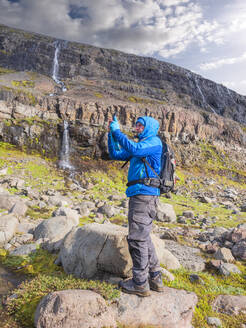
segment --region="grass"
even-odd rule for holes
[[[35,84],[33,81],[26,80],[16,81],[18,80],[14,80],[10,83],[12,83],[12,86],[17,87],[32,88],[34,88]]]
[[[6,68],[0,67],[0,75],[6,74],[13,73],[16,71],[12,70]]]
[[[201,279],[200,282],[192,283],[189,278],[191,273],[183,268],[173,271],[176,279],[170,282],[164,281],[166,286],[178,289],[183,289],[187,291],[196,293],[198,297],[198,302],[194,314],[192,323],[195,328],[207,328],[211,327],[207,323],[206,319],[208,316],[219,317],[223,324],[223,328],[241,328],[241,323],[246,319],[246,315],[233,316],[217,313],[212,310],[212,304],[216,296],[223,294],[224,295],[246,295],[245,282],[244,276],[246,272],[246,267],[241,265],[242,274],[232,274],[227,277],[216,274],[212,272],[203,272],[197,273]]]
[[[120,292],[112,285],[108,284],[104,282],[83,280],[84,279],[79,279],[60,273],[61,274],[49,275],[39,275],[32,280],[22,283],[18,289],[14,290],[14,292],[18,298],[10,300],[7,307],[8,313],[14,315],[15,319],[22,324],[23,327],[29,328],[34,327],[34,314],[37,306],[41,299],[47,294],[52,292],[61,290],[74,289],[91,290],[96,292],[102,295],[105,299],[110,300],[118,297]]]

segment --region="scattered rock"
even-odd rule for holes
[[[241,212],[246,212],[246,203],[240,206],[242,207],[240,208]]]
[[[36,227],[34,233],[35,240],[41,239],[41,238],[50,240],[49,241],[49,242],[44,245],[44,248],[48,249],[49,251],[58,250],[66,234],[71,231],[72,228],[78,225],[79,221],[77,216],[70,216],[72,217],[60,216],[52,217],[52,218],[45,220]]]
[[[246,258],[246,240],[243,240],[239,242],[233,246],[232,251],[232,253],[237,259],[244,260],[245,262]]]
[[[18,225],[18,221],[17,219],[14,215],[10,214],[8,214],[0,217],[0,246],[2,246],[12,239],[15,233]]]
[[[221,263],[220,268],[219,266],[219,271],[222,275],[227,276],[228,276],[232,273],[242,274],[241,273],[241,272],[237,267],[236,265],[228,263]]]
[[[177,219],[173,206],[169,204],[164,203],[160,201],[159,200],[157,207],[157,220],[163,222],[176,222]]]
[[[195,283],[199,283],[204,284],[204,282],[199,276],[199,275],[194,274],[190,274],[189,278],[190,282]]]
[[[208,317],[207,319],[207,323],[210,325],[217,327],[222,327],[222,324],[220,319],[215,317]]]
[[[241,313],[245,314],[246,312],[246,296],[223,295],[219,295],[215,300],[213,303],[213,309],[214,311],[230,315],[238,315]]]
[[[100,224],[96,223],[88,224],[81,228],[73,229],[66,237],[60,251],[60,256],[65,272],[82,278],[91,278],[102,272],[108,272],[112,274],[123,278],[131,275],[132,261],[128,249],[128,244],[126,238],[128,232],[127,228],[122,227],[111,223]],[[165,243],[154,235],[151,236],[152,240],[155,246],[160,262],[167,266],[168,269],[180,267],[178,260],[169,252],[165,248]]]
[[[8,195],[4,193],[5,194],[0,194],[0,207],[1,209],[5,209],[9,211],[10,211],[13,206],[19,201],[22,201],[20,197],[12,195]]]
[[[76,328],[84,328],[99,327],[97,328],[109,327],[116,328],[117,326],[113,311],[107,306],[105,301],[102,296],[92,291],[84,290],[65,290],[63,291],[53,292],[44,297],[39,304],[35,312],[35,327],[40,328],[46,327],[59,328],[67,328],[71,327]]]
[[[218,249],[216,253],[214,255],[215,259],[224,261],[225,262],[229,262],[231,263],[235,261],[235,260],[230,250],[230,249],[223,247],[219,249]]]
[[[104,204],[104,205],[98,208],[98,213],[101,213],[106,216],[110,218],[114,216],[115,215],[119,214],[120,210],[121,209],[119,209],[107,204]]]
[[[170,240],[166,240],[165,243],[167,249],[179,260],[180,264],[184,266],[188,270],[197,272],[199,271],[203,271],[205,267],[205,260],[198,254],[200,253],[199,249],[183,245],[181,245],[178,243]]]
[[[191,322],[194,309],[197,302],[197,296],[193,293],[189,293],[183,290],[179,290],[165,287],[164,292],[160,293],[152,292],[150,297],[142,298],[135,295],[130,295],[122,293],[117,305],[117,321],[122,325],[135,327],[154,326],[166,328],[191,328],[192,326]]]
[[[15,256],[19,256],[28,255],[34,252],[36,252],[36,244],[25,244],[27,245],[23,245],[10,252],[10,255]]]
[[[184,211],[182,215],[187,218],[193,219],[195,216],[193,211]]]
[[[24,201],[17,201],[9,211],[9,213],[12,213],[19,217],[20,216],[25,216],[26,212],[27,212],[28,208]]]

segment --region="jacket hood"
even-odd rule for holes
[[[138,137],[141,141],[141,139],[150,137],[155,136],[157,135],[159,128],[159,122],[153,118],[148,116],[142,116],[144,117],[139,117],[136,122],[141,118],[145,123],[145,127],[143,132],[138,135]]]

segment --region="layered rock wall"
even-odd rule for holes
[[[177,103],[182,104],[185,109],[191,107],[196,110],[202,108],[208,112],[231,118],[242,123],[246,124],[246,97],[240,95],[224,86],[203,78],[185,69],[172,64],[154,59],[127,54],[114,50],[104,49],[82,44],[62,41],[58,41],[52,38],[36,34],[13,29],[0,25],[0,66],[21,71],[28,70],[51,76],[52,74],[54,53],[58,42],[60,43],[59,62],[59,72],[60,78],[87,78],[94,79],[113,88],[125,89],[129,92],[140,93],[169,103]]]

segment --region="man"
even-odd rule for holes
[[[159,174],[161,166],[162,143],[160,139],[157,135],[159,127],[159,122],[150,117],[145,116],[137,119],[136,126],[139,142],[135,142],[128,139],[126,135],[120,131],[120,128],[116,116],[110,124],[110,130],[108,138],[108,142],[109,154],[112,159],[125,161],[130,159],[130,165],[128,173],[128,187],[125,194],[130,198],[129,202],[128,223],[129,227],[128,236],[128,245],[133,264],[132,272],[134,278],[123,281],[121,281],[119,285],[124,292],[134,294],[141,296],[148,296],[150,293],[150,289],[157,291],[163,291],[163,284],[161,276],[161,270],[157,256],[150,235],[152,227],[152,221],[156,216],[156,206],[160,190],[156,187],[146,185],[148,178],[154,178],[156,182],[156,176],[150,168],[141,160],[145,158],[153,169]]]

